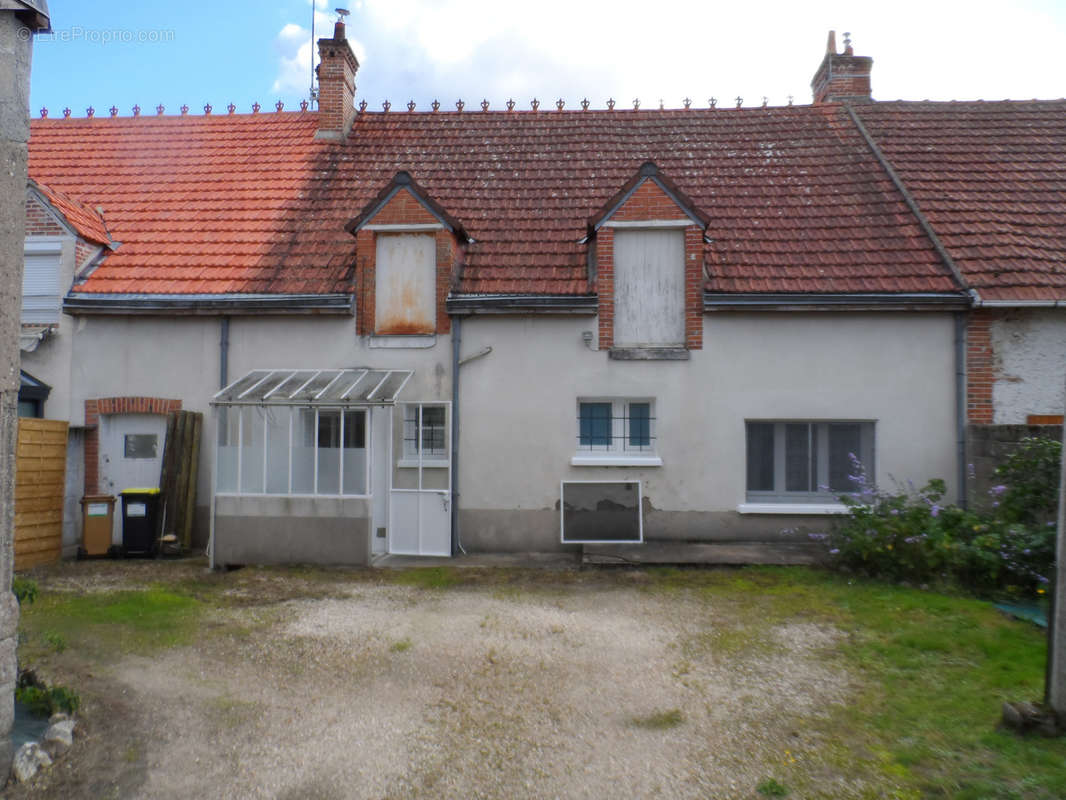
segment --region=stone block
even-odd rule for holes
[[[0,685],[14,684],[17,678],[17,657],[16,653],[17,643],[17,639],[13,636],[0,640]]]
[[[0,640],[11,638],[16,636],[18,623],[20,612],[18,601],[12,593],[8,592],[4,593],[0,591]],[[4,682],[1,678],[0,682]]]

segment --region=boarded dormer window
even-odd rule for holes
[[[684,263],[685,243],[683,230],[673,229],[615,230],[614,241],[615,268],[614,283],[615,302],[614,343],[616,347],[683,347],[685,343],[685,276]]]
[[[435,236],[425,234],[380,234],[376,237],[375,299],[375,333],[379,335],[408,335],[431,334],[436,331],[436,277]]]

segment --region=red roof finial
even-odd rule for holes
[[[48,114],[48,110],[47,107],[42,107],[40,110],[40,114],[41,118],[47,118]]]
[[[110,116],[114,118],[115,117],[117,117],[119,110],[114,104],[109,110]]]
[[[156,108],[157,115],[163,115],[165,110],[164,104],[159,103]]]

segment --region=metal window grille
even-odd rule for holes
[[[654,424],[656,419],[652,414],[652,404],[648,401],[583,401],[579,403],[578,424],[578,448],[583,451],[622,452],[652,452],[655,448]]]
[[[446,430],[446,410],[444,406],[435,406],[423,405],[421,411],[421,426],[419,422],[419,409],[417,405],[405,405],[403,444],[405,456],[418,457],[420,450],[423,457],[447,457]]]

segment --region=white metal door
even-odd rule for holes
[[[384,533],[388,530],[389,494],[388,488],[391,484],[389,474],[391,469],[389,439],[391,435],[390,409],[376,407],[368,410],[370,417],[368,432],[371,443],[371,531],[372,553],[376,555],[387,553],[387,543]]]
[[[100,416],[99,487],[102,492],[118,496],[124,489],[158,487],[165,442],[166,417],[161,415],[143,414],[117,414]],[[116,506],[114,542],[121,542],[121,506]]]
[[[450,489],[451,475],[450,406],[445,403],[408,403],[401,407],[403,418],[398,445],[394,444],[393,481],[389,494],[388,552],[394,554],[434,556],[451,556],[451,526]],[[432,409],[443,409],[442,430],[427,421],[437,413]],[[443,447],[432,446],[439,436]],[[398,480],[396,473],[403,473]],[[395,443],[395,435],[389,439]]]

